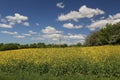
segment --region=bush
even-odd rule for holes
[[[0,48],[1,51],[7,50],[18,49],[20,48],[19,44],[15,43],[9,43],[7,44],[3,44]]]

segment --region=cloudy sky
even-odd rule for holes
[[[0,43],[6,43],[15,42],[24,44],[27,43],[41,42],[50,43],[58,43],[60,39],[62,43],[66,43],[71,44],[80,42],[83,43],[85,39],[85,37],[91,33],[92,32],[104,27],[106,23],[109,23],[114,24],[120,21],[120,0],[0,0]]]

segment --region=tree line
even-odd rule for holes
[[[59,48],[72,47],[79,47],[83,45],[80,43],[74,44],[74,45],[60,44],[52,44],[38,43],[26,44],[12,43],[7,43],[3,44],[5,43],[0,43],[0,51],[10,50],[19,49],[33,48]]]

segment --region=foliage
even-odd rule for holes
[[[80,43],[76,43],[78,44],[72,44],[68,47],[79,47],[84,46]]]
[[[97,46],[98,45],[102,45],[102,44],[99,37],[100,37],[100,36],[99,32],[93,32],[95,33],[91,33],[91,34],[87,36],[85,43],[85,45],[89,46],[93,46],[93,45]]]
[[[67,44],[50,44],[40,43],[26,44],[10,43],[5,44],[1,43],[0,43],[0,51],[10,50],[19,49],[33,48],[59,48],[72,47],[78,47],[82,46],[81,43],[76,43],[78,44],[68,46]]]
[[[120,44],[120,21],[119,23],[111,25],[112,24],[106,24],[106,27],[101,29],[98,31],[91,33],[86,39],[86,43],[85,44],[89,46],[103,45],[114,44],[115,45],[116,44]]]
[[[15,43],[11,43],[5,44],[1,43],[0,45],[0,49],[1,51],[5,50],[18,49],[19,49],[19,44]]]

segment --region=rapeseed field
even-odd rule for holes
[[[62,48],[47,48],[29,49],[22,49],[18,50],[2,51],[0,53],[0,72],[2,72],[13,73],[22,71],[30,73],[36,73],[40,75],[46,74],[49,73],[55,76],[68,75],[72,75],[78,73],[84,75],[95,75],[105,77],[109,77],[113,76],[119,78],[120,78],[120,46],[98,46],[100,47],[94,46],[96,47],[80,47]]]

